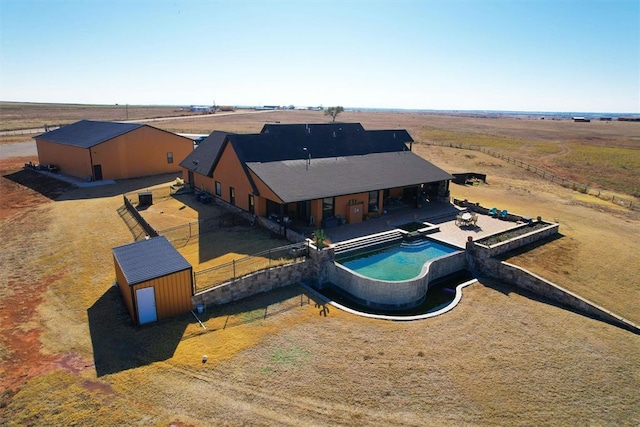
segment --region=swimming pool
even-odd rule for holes
[[[390,246],[367,252],[362,252],[335,260],[345,267],[359,274],[373,279],[389,281],[403,281],[417,277],[421,272],[425,263],[460,250],[431,240],[424,239],[410,242],[403,242],[398,245]]]

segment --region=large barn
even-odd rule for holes
[[[62,173],[90,181],[94,181],[132,178],[180,171],[178,163],[193,151],[193,141],[188,138],[144,124],[109,122],[83,120],[34,137],[37,147],[39,161],[40,165],[55,165]]]

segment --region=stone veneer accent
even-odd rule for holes
[[[516,249],[526,245],[532,243],[548,238],[558,233],[559,228],[559,224],[555,223],[548,223],[547,227],[521,235],[515,238],[489,246],[482,243],[482,238],[479,242],[475,242],[475,250],[477,251],[478,257],[484,258],[493,257]],[[512,232],[521,229],[528,228],[529,224],[524,224],[521,226],[509,230],[506,232]]]
[[[628,320],[600,306],[525,269],[503,261],[498,260],[494,258],[483,260],[482,265],[483,272],[497,278],[506,283],[516,286],[553,301],[574,309],[580,312],[600,319],[608,323],[616,325],[636,333],[640,333],[640,327]]]
[[[257,272],[220,285],[194,295],[192,299],[193,308],[201,304],[206,305],[219,305],[243,299],[259,293],[266,292],[282,287],[307,280],[310,275],[311,260],[307,259],[306,261],[282,266],[275,267]]]
[[[574,309],[580,312],[631,331],[637,334],[640,333],[640,327],[632,322],[614,313],[523,268],[494,258],[497,255],[505,253],[523,246],[552,236],[558,232],[559,224],[550,224],[549,227],[491,246],[487,246],[471,241],[467,242],[466,248],[467,262],[471,269],[495,278],[507,284],[521,288],[560,304]]]

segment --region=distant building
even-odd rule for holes
[[[213,111],[211,107],[207,106],[199,106],[193,105],[190,107],[190,111],[196,113],[210,113]]]
[[[583,117],[574,117],[572,118],[574,122],[590,122],[591,120],[587,118]]]

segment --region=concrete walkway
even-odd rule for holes
[[[501,220],[486,215],[478,214],[477,226],[459,226],[455,224],[455,216],[460,212],[466,210],[449,203],[441,202],[431,202],[420,208],[412,208],[408,207],[390,211],[378,218],[368,220],[358,223],[339,226],[325,230],[327,237],[334,243],[394,229],[401,225],[413,222],[425,222],[439,226],[440,231],[429,234],[429,237],[463,248],[469,236],[476,240],[486,236],[517,227],[518,223]]]
[[[107,185],[112,185],[117,182],[114,180],[86,181],[79,178],[61,173],[54,173],[47,171],[38,170],[34,169],[34,171],[46,176],[75,185],[77,187],[82,188],[91,187],[95,187]]]

